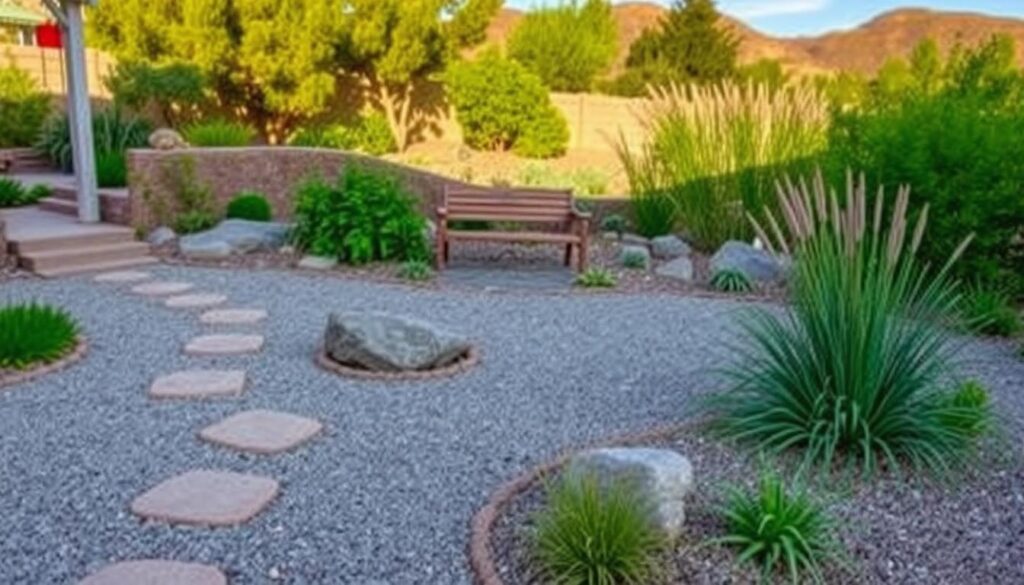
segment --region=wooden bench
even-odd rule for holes
[[[577,269],[581,271],[586,270],[590,215],[579,211],[575,208],[570,190],[522,189],[489,189],[457,188],[445,186],[443,206],[437,209],[436,261],[438,269],[443,269],[449,255],[450,242],[459,240],[474,241],[546,243],[565,246],[565,265],[570,266],[575,251]],[[532,228],[522,231],[472,230],[449,230],[448,221],[466,221],[507,222],[521,223]],[[530,230],[537,225],[551,227],[546,230]]]

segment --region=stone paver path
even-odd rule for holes
[[[181,282],[154,282],[137,285],[130,290],[134,293],[146,296],[158,296],[180,294],[192,289],[193,285],[189,283]]]
[[[207,526],[234,526],[250,520],[266,507],[279,493],[279,483],[273,479],[254,475],[223,471],[196,470],[187,472],[167,480],[139,496],[131,504],[131,512],[145,519],[180,524]]]
[[[199,356],[224,355],[235,355],[259,352],[264,343],[264,338],[260,335],[236,334],[210,334],[197,337],[187,343],[185,347],[185,354]]]
[[[244,391],[246,376],[244,370],[189,370],[171,374],[157,378],[149,388],[149,395],[154,398],[170,398],[187,399],[232,396],[240,395]]]
[[[204,324],[225,325],[231,325],[252,324],[261,322],[265,320],[267,316],[267,311],[260,309],[215,309],[203,313],[200,317],[200,322]]]
[[[202,564],[160,560],[136,560],[117,563],[107,566],[79,582],[79,585],[227,585],[227,578],[219,569]]]
[[[209,442],[243,451],[261,454],[274,454],[289,450],[303,443],[319,433],[322,429],[322,424],[315,420],[287,413],[265,410],[250,410],[233,415],[200,431],[199,436]]]
[[[170,297],[165,301],[165,305],[170,308],[203,308],[217,305],[225,303],[228,299],[225,295],[209,293],[202,293],[198,294],[188,294]]]
[[[141,271],[116,271],[112,272],[102,273],[95,276],[93,280],[97,282],[121,283],[136,282],[151,279],[150,273]]]

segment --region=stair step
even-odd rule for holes
[[[119,228],[99,229],[92,233],[79,234],[60,237],[48,237],[36,239],[9,240],[9,248],[12,253],[18,255],[29,255],[57,251],[73,250],[128,243],[135,243],[134,233],[130,229],[117,227]]]
[[[158,259],[151,256],[140,256],[134,258],[112,261],[78,265],[59,268],[36,271],[39,276],[50,278],[69,275],[93,272],[101,272],[156,263]]]
[[[51,196],[38,200],[39,207],[44,210],[74,216],[78,213],[77,203],[73,199],[71,200],[55,196]]]
[[[19,253],[21,263],[23,267],[41,274],[50,271],[118,261],[135,259],[146,256],[150,250],[148,244],[140,242],[120,242],[112,244],[69,248],[53,249],[45,251],[23,253]]]

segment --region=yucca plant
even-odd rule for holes
[[[12,305],[0,308],[0,369],[24,369],[40,363],[48,363],[58,360],[74,348],[77,338],[77,326],[69,314],[60,309],[36,303]]]
[[[887,227],[882,219],[887,205],[880,188],[869,217],[866,182],[849,178],[844,207],[834,191],[828,192],[819,172],[810,188],[805,181],[778,187],[783,224],[769,211],[763,224],[753,220],[756,232],[773,253],[793,254],[795,261],[791,306],[782,313],[755,309],[742,323],[746,341],[737,347],[738,359],[726,370],[734,386],[726,393],[710,400],[719,432],[771,451],[802,450],[807,460],[829,468],[840,459],[870,475],[884,465],[897,470],[903,464],[938,472],[957,468],[969,454],[973,436],[947,421],[962,414],[961,407],[953,406],[939,384],[958,354],[952,331],[945,327],[960,297],[948,273],[971,239],[964,240],[944,266],[936,270],[915,258],[928,222],[925,207],[912,227],[907,222],[909,188],[900,187]]]
[[[754,290],[754,285],[748,276],[743,271],[732,269],[721,269],[713,273],[710,281],[711,287],[721,292],[736,293],[748,293]]]
[[[789,490],[775,473],[762,472],[757,490],[749,490],[736,487],[730,488],[726,503],[718,510],[726,525],[726,535],[711,540],[712,543],[723,544],[739,548],[739,563],[754,562],[760,565],[762,579],[768,582],[775,574],[788,574],[790,581],[795,584],[809,580],[815,583],[824,583],[823,566],[828,561],[842,561],[841,547],[835,535],[835,522],[818,503],[811,499],[805,490]]]
[[[628,483],[621,482],[603,487],[592,477],[562,479],[548,489],[546,506],[535,517],[536,528],[534,544],[535,556],[546,579],[559,585],[643,585],[657,581],[660,575],[657,563],[658,554],[665,548],[665,540],[650,523],[645,502]]]

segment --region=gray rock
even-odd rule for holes
[[[694,275],[694,269],[692,261],[689,257],[683,256],[656,267],[655,273],[661,276],[687,282],[692,282]]]
[[[689,256],[691,252],[690,246],[675,235],[665,235],[656,237],[651,240],[651,248],[654,258],[664,260],[669,260],[683,256]]]
[[[338,265],[338,258],[308,255],[307,255],[302,258],[298,264],[298,267],[307,269],[318,270],[328,270]]]
[[[722,270],[733,270],[742,272],[755,281],[767,283],[777,282],[785,278],[786,270],[784,264],[764,250],[760,250],[749,244],[738,241],[728,241],[715,253],[710,262],[710,270],[712,274]]]
[[[643,260],[642,268],[646,269],[650,266],[651,258],[651,254],[649,250],[646,246],[634,245],[624,245],[620,251],[619,260],[623,266],[627,266],[628,259],[632,257],[641,257]],[[631,265],[628,267],[636,267]]]
[[[185,148],[189,146],[180,134],[175,130],[168,128],[161,128],[153,132],[148,139],[148,143],[151,148],[159,150],[171,150]]]
[[[331,313],[324,335],[324,347],[329,357],[342,364],[359,367],[372,371],[391,372],[426,370],[450,365],[470,350],[470,342],[463,337],[422,321],[376,312]]]
[[[586,478],[594,478],[602,490],[613,484],[625,482],[635,489],[638,496],[648,504],[652,524],[670,538],[678,537],[682,532],[685,515],[685,497],[692,491],[694,483],[692,466],[687,458],[673,450],[646,448],[604,448],[585,451],[572,457],[564,471],[570,482]]]
[[[644,237],[637,234],[630,233],[626,233],[621,236],[621,241],[625,244],[648,246],[650,245],[650,240]]]
[[[148,235],[147,240],[148,243],[154,246],[162,246],[174,242],[178,237],[175,231],[169,227],[165,226],[160,226],[155,229]]]
[[[206,231],[182,237],[179,242],[180,251],[187,256],[215,258],[258,251],[271,251],[280,248],[286,241],[290,226],[282,223],[253,221],[238,219],[229,219],[223,221],[215,227]]]

